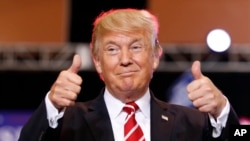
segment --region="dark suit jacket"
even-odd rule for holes
[[[63,118],[59,120],[59,126],[55,129],[49,128],[46,112],[45,103],[44,100],[22,129],[20,136],[19,141],[58,141],[56,140],[65,141],[114,141],[114,137],[109,116],[104,100],[102,91],[102,94],[92,101],[75,103],[75,106],[69,107],[66,110]],[[151,141],[199,141],[222,140],[227,140],[230,124],[239,124],[237,117],[232,108],[231,108],[226,128],[224,129],[220,138],[214,139],[212,137],[212,129],[207,114],[199,112],[198,110],[181,106],[169,104],[157,99],[151,93]],[[167,117],[168,120],[162,118],[162,116]]]

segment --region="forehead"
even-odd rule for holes
[[[124,42],[128,43],[138,41],[145,42],[147,41],[145,36],[144,36],[142,32],[127,32],[123,33],[117,32],[108,32],[110,33],[106,33],[105,36],[101,37],[101,42],[105,44],[112,42],[119,42],[123,43]]]

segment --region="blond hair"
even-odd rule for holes
[[[145,38],[150,42],[150,46],[155,50],[155,54],[160,57],[159,50],[160,46],[158,42],[157,35],[158,37],[158,29],[159,27],[157,18],[148,11],[147,10],[143,10],[128,8],[126,9],[112,9],[106,12],[101,13],[96,19],[94,22],[94,27],[92,33],[91,49],[93,57],[98,58],[99,46],[99,39],[100,39],[108,32],[130,32],[143,31],[145,34]]]

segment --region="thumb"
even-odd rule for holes
[[[68,69],[68,71],[75,73],[76,73],[80,70],[81,66],[81,59],[80,55],[76,54],[77,55],[74,55],[73,61],[71,65]]]
[[[203,75],[201,71],[201,65],[200,61],[197,61],[193,62],[191,70],[193,75],[194,79],[200,79]]]

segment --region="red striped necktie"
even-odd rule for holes
[[[127,103],[123,108],[124,111],[128,113],[128,114],[125,121],[124,130],[124,135],[125,141],[145,141],[145,137],[144,136],[141,128],[137,122],[136,123],[135,115],[135,111],[139,108],[137,104],[133,102],[129,102],[131,103]]]

